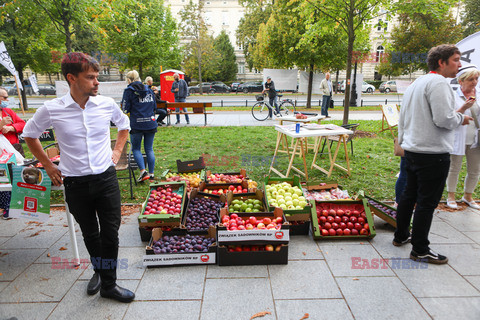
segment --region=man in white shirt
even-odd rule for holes
[[[434,211],[441,199],[450,164],[450,153],[453,149],[454,137],[454,129],[469,122],[472,118],[462,113],[472,105],[467,105],[460,110],[456,110],[454,94],[446,79],[455,77],[461,64],[459,49],[453,45],[441,45],[431,49],[428,54],[427,63],[430,73],[419,78],[407,88],[403,98],[399,121],[398,130],[399,143],[405,151],[407,184],[400,198],[397,210],[397,226],[394,237],[393,245],[400,246],[411,242],[412,248],[410,259],[426,263],[443,264],[448,263],[448,258],[431,250],[428,238]],[[414,209],[411,237],[409,227]]]
[[[70,91],[64,96],[47,102],[37,110],[33,117],[24,128],[23,136],[31,152],[42,164],[55,186],[64,184],[66,201],[72,214],[80,226],[88,252],[95,272],[87,287],[87,294],[94,295],[100,290],[101,296],[124,302],[131,302],[135,296],[132,291],[116,286],[116,271],[118,251],[118,231],[121,221],[121,197],[115,167],[120,157],[130,129],[128,118],[110,97],[97,96],[99,83],[97,79],[99,72],[99,63],[86,54],[74,52],[65,55],[61,63],[62,72],[69,85]],[[58,167],[51,161],[43,150],[38,138],[44,130],[50,126],[54,128],[62,158]],[[117,141],[113,152],[111,148],[110,131],[110,121],[118,127]]]
[[[325,116],[326,118],[330,118],[328,115],[328,110],[332,96],[332,85],[330,79],[330,74],[328,71],[325,75],[325,78],[321,81],[320,88],[321,94],[323,95],[322,99],[321,114]]]

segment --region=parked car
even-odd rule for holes
[[[209,82],[203,82],[202,85],[202,93],[207,93],[209,90],[212,84]],[[200,85],[195,85],[197,86],[189,86],[188,89],[189,94],[195,93],[199,93],[200,91],[199,92]]]
[[[56,95],[56,89],[54,85],[48,84],[38,84],[39,91],[39,95]]]
[[[15,85],[11,87],[5,87],[6,90],[7,88],[8,95],[9,95],[13,96],[18,94],[17,90],[17,86]],[[33,95],[34,93],[32,86],[28,84],[28,85],[23,84],[23,88],[27,96],[28,95]]]
[[[237,92],[238,88],[241,83],[237,82],[235,82],[231,84],[231,91],[233,92]]]
[[[240,91],[244,93],[255,92],[262,92],[264,88],[263,87],[263,83],[260,81],[249,81],[251,82],[246,82],[240,85],[239,86],[237,90],[238,91]]]
[[[379,91],[383,93],[383,92],[387,93],[392,92],[397,92],[396,80],[391,80],[382,83],[379,88]]]
[[[368,82],[363,81],[362,84],[362,92],[365,93],[371,93],[375,91],[375,87],[373,85],[366,83]],[[347,81],[343,80],[339,82],[339,90],[337,91],[344,93],[345,91],[346,82]]]
[[[211,88],[207,91],[210,93],[229,93],[231,90],[231,88],[222,82],[214,81],[210,87]]]

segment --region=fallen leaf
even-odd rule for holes
[[[306,256],[306,252],[302,252],[303,255]]]
[[[50,280],[50,278],[46,278],[42,277],[41,276],[40,281],[46,281]]]
[[[367,158],[370,158],[370,155],[366,155]]]
[[[68,249],[65,247],[60,247],[60,249],[58,250],[63,251]]]
[[[360,280],[357,278],[353,278],[354,281]]]
[[[299,319],[301,320],[308,319],[309,318],[309,314],[307,313],[305,313],[303,317]]]
[[[64,224],[63,227],[68,227],[68,225],[66,224]]]
[[[0,277],[1,276],[4,274],[0,273]]]
[[[50,253],[47,253],[47,257],[50,257]]]
[[[255,318],[262,317],[264,317],[266,315],[271,314],[271,312],[265,311],[261,312],[259,312],[253,315],[250,319],[251,320]]]

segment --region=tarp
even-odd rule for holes
[[[309,72],[301,71],[300,72],[300,80],[299,87],[298,91],[302,93],[307,93],[308,91]],[[325,77],[325,75],[320,73],[314,73],[313,75],[312,90],[312,94],[320,94],[320,90],[319,87],[321,82]]]
[[[117,81],[115,82],[100,82],[98,94],[114,98],[117,97],[122,97],[124,89],[128,86],[126,81]],[[57,97],[61,97],[67,93],[69,89],[68,83],[65,81],[55,81],[56,93]]]
[[[287,69],[263,69],[263,83],[265,83],[267,79],[267,76],[270,76],[274,82],[276,91],[277,90],[293,91],[297,90],[297,85],[298,69],[285,70]]]

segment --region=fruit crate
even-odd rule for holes
[[[209,183],[224,185],[229,185],[232,183],[224,182],[226,183],[219,182],[215,182],[210,180],[210,176],[213,175],[235,176],[241,176],[240,180],[244,181],[250,179],[247,177],[246,170],[241,168],[239,172],[232,172],[216,173],[212,173],[211,170],[206,170],[205,178],[205,182],[211,184]]]
[[[288,264],[288,244],[273,245],[275,246],[281,246],[279,251],[274,250],[272,251],[229,251],[228,246],[224,245],[218,246],[218,250],[217,257],[219,266],[251,265],[261,265],[284,264]]]
[[[375,199],[368,196],[364,196],[367,200],[368,205],[372,213],[374,214],[389,224],[396,228],[396,208],[393,207]],[[376,204],[383,207],[383,210],[380,208],[375,207],[375,203]],[[390,212],[394,212],[394,215],[389,214],[386,210],[390,210]]]
[[[298,176],[294,176],[293,178],[288,178],[272,177],[266,176],[264,182],[264,188],[266,192],[266,201],[269,206],[271,212],[275,207],[270,205],[271,199],[269,198],[266,190],[268,185],[277,184],[281,183],[286,182],[292,186],[292,187],[296,186],[302,191],[301,196],[305,198],[304,195],[301,184],[300,185],[300,180]],[[304,200],[308,203],[301,209],[283,209],[285,214],[310,214],[312,206],[306,199]]]
[[[175,236],[185,236],[189,234],[185,231],[172,233],[165,232],[164,234],[159,228],[154,228],[152,232],[152,237],[148,246],[146,246],[146,254],[143,258],[143,265],[147,267],[155,267],[166,266],[183,265],[216,264],[217,254],[217,245],[215,241],[209,246],[206,252],[192,252],[160,253],[156,253],[153,246],[155,242],[162,238],[164,235]],[[200,237],[215,239],[215,228],[210,228],[208,234]]]
[[[177,165],[177,169],[179,173],[185,173],[196,172],[201,171],[205,169],[205,165],[203,157],[200,157],[196,160],[192,160],[186,161],[176,160]]]
[[[201,182],[199,187],[198,190],[200,194],[217,196],[218,197],[222,194],[226,195],[231,186],[235,187],[238,192],[238,187],[241,187],[243,192],[244,189],[248,190],[248,183],[245,179],[242,183],[222,184],[215,184],[207,183],[204,181]],[[221,193],[210,193],[214,190],[218,190],[219,189],[226,190]]]
[[[232,210],[234,200],[238,200],[243,201],[250,199],[259,200],[262,208],[263,209],[258,212],[251,211],[245,212],[242,213],[255,214],[257,214],[261,212],[273,212],[273,210],[269,210],[264,194],[262,191],[257,189],[255,192],[244,193],[240,194],[235,194],[231,192],[228,192],[226,197],[227,201],[228,202],[226,202],[229,213],[234,213],[232,212],[238,213],[238,210]]]
[[[331,180],[332,181],[316,182],[312,182],[302,183],[304,190],[305,196],[307,200],[324,201],[349,200],[352,200],[350,196],[346,190],[342,190],[342,188],[337,181]]]
[[[285,244],[289,242],[289,232],[290,224],[286,219],[281,208],[277,208],[272,212],[250,213],[241,212],[236,214],[244,220],[254,217],[258,220],[263,220],[264,218],[268,218],[272,220],[277,218],[281,218],[282,222],[280,229],[263,229],[241,230],[228,230],[226,225],[222,224],[223,216],[229,215],[228,209],[225,207],[220,210],[220,221],[217,227],[217,240],[219,244],[255,245],[270,244],[274,243],[277,244]]]
[[[327,239],[342,239],[373,238],[376,234],[372,215],[366,200],[362,199],[360,200],[346,200],[344,201],[340,200],[329,202],[315,202],[316,209],[311,211],[312,216],[311,221],[313,238],[317,240],[320,239],[324,240]],[[325,210],[329,211],[332,210],[341,210],[345,212],[341,217],[346,216],[346,210],[354,211],[354,210],[358,211],[360,216],[363,212],[365,215],[365,223],[368,223],[368,234],[333,235],[326,235],[321,233],[321,227],[319,223],[319,217],[317,212]],[[357,223],[349,221],[351,224]],[[348,224],[348,222],[341,222]]]
[[[169,226],[173,227],[179,225],[181,220],[181,216],[185,209],[186,197],[186,185],[184,181],[180,182],[162,182],[158,183],[150,184],[150,188],[148,193],[146,199],[142,205],[139,217],[138,216],[139,227],[148,227]],[[145,212],[148,208],[148,204],[152,190],[159,188],[159,187],[166,188],[171,188],[173,193],[177,194],[182,196],[180,212],[174,215],[166,213],[145,214]]]
[[[285,214],[286,219],[290,224],[290,235],[308,235],[310,230],[311,216],[311,211],[310,213],[294,214]],[[315,210],[315,201],[311,200],[308,202],[310,202],[312,209],[310,210]]]
[[[140,237],[142,242],[148,242],[151,240],[152,236],[152,231],[155,227],[139,227],[139,231]],[[179,232],[181,229],[181,225],[180,221],[178,222],[173,223],[170,225],[166,224],[161,227],[156,227],[163,232]]]
[[[209,194],[204,194],[200,193],[197,189],[193,189],[190,195],[186,209],[182,219],[182,228],[186,229],[189,234],[207,234],[209,229],[208,227],[203,229],[197,230],[192,229],[187,227],[187,220],[190,213],[189,212],[190,206],[194,198],[195,199],[199,199],[204,198],[212,200],[221,205],[216,211],[215,216],[216,221],[211,222],[214,228],[219,221],[219,212],[220,208],[224,207],[226,202],[226,196],[222,194],[222,195],[217,196]]]

